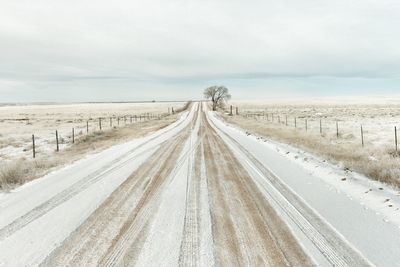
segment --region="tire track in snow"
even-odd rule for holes
[[[213,266],[214,262],[211,221],[210,209],[208,199],[207,180],[204,159],[204,147],[203,143],[204,133],[202,125],[203,107],[204,106],[200,105],[200,111],[192,128],[198,127],[195,137],[199,139],[200,145],[194,152],[194,158],[192,158],[193,166],[189,166],[189,171],[187,179],[186,198],[186,207],[183,232],[182,236],[178,266]]]
[[[205,141],[206,165],[210,196],[216,264],[220,265],[269,266],[309,266],[313,264],[298,243],[287,226],[280,218],[274,209],[266,200],[264,196],[247,172],[236,158],[220,136],[209,124],[205,119],[207,135]]]
[[[199,259],[200,242],[199,238],[200,234],[200,219],[199,215],[200,209],[200,179],[201,149],[198,147],[195,151],[194,160],[191,156],[191,164],[188,165],[188,171],[186,195],[186,209],[184,227],[181,245],[179,263],[180,266],[195,266]]]
[[[199,246],[200,248],[199,239],[200,228],[199,221],[200,221],[199,214],[199,200],[200,194],[199,190],[200,168],[200,161],[201,151],[198,146],[193,150],[193,132],[190,138],[190,149],[194,152],[189,156],[188,163],[188,169],[186,187],[186,206],[183,231],[179,259],[179,266],[196,266],[199,256]],[[197,114],[192,124],[192,131],[196,129],[197,131],[195,138],[200,137],[200,116],[202,115],[199,106]],[[199,127],[197,130],[196,127]]]
[[[171,172],[174,165],[170,163],[175,161],[183,144],[186,137],[183,129],[178,136],[170,139],[165,143],[122,184],[114,191],[90,217],[65,240],[63,244],[52,253],[42,264],[42,266],[56,266],[63,265],[76,266],[99,265],[103,266],[108,264],[112,266],[119,263],[120,260],[124,261],[125,252],[130,249],[133,241],[142,238],[146,231],[146,227],[152,215],[156,213],[158,207],[157,203],[161,188],[165,183],[165,175]],[[112,259],[108,262],[110,255],[113,255]]]
[[[128,251],[135,239],[137,239],[143,229],[149,222],[151,217],[155,215],[159,200],[162,194],[163,187],[166,183],[168,175],[169,177],[179,165],[174,165],[173,163],[177,158],[183,148],[184,140],[178,137],[170,147],[166,157],[167,159],[151,181],[146,190],[135,207],[129,219],[125,223],[117,237],[112,244],[100,263],[101,266],[114,266],[121,265],[121,261],[126,262],[123,258]]]
[[[213,224],[213,232],[215,251],[215,257],[217,264],[222,265],[232,264],[237,265],[249,266],[249,259],[246,245],[243,240],[243,235],[241,230],[233,218],[229,199],[230,197],[225,186],[226,181],[224,180],[230,178],[221,167],[224,163],[222,152],[218,149],[215,149],[217,145],[214,138],[212,138],[208,135],[205,139],[206,163],[206,168],[210,195],[211,207],[211,212]],[[234,193],[232,190],[230,193]]]
[[[243,155],[242,159],[264,179],[256,179],[256,181],[270,198],[274,200],[299,228],[311,241],[333,266],[371,266],[372,264],[350,245],[346,240],[321,218],[298,196],[287,186],[272,172],[266,167],[238,142],[226,133],[219,127],[215,124],[213,124],[220,134],[230,141],[229,146],[234,150],[239,151]],[[267,181],[268,185],[265,184]]]
[[[149,224],[150,220],[148,218],[154,216],[156,208],[152,208],[152,204],[147,203],[141,207],[140,214],[143,218],[138,218],[129,223],[128,229],[117,242],[110,247],[111,248],[100,263],[103,266],[115,266],[124,265],[128,262],[132,263],[131,260],[125,260],[123,257],[132,253],[130,250],[131,244],[133,244],[141,232],[140,229]],[[162,180],[163,185],[170,181],[175,177],[186,161],[192,155],[194,150],[199,146],[200,142],[196,142],[189,151],[184,152],[178,161],[176,156],[180,156],[180,153],[173,153],[174,156],[168,157],[168,164],[165,164],[164,173],[157,178]],[[161,197],[163,188],[161,185],[156,188],[152,189],[151,194],[152,198],[148,200],[150,201],[155,205]],[[177,145],[182,148],[185,142],[181,140],[177,140]],[[133,254],[138,254],[138,252],[133,252]],[[184,136],[187,140],[187,135]],[[171,163],[175,161],[175,164]]]
[[[139,149],[150,143],[163,135],[172,131],[184,123],[188,116],[187,117],[170,129],[151,138],[113,160],[106,165],[76,182],[69,187],[58,193],[54,196],[13,221],[9,224],[0,229],[0,241],[13,234],[35,220],[41,217],[48,212],[68,200],[75,196],[93,184],[100,180],[106,175],[114,172],[128,163],[132,160],[159,146],[166,141],[149,148],[144,151],[125,160],[124,159],[134,153]]]

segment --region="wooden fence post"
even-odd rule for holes
[[[72,128],[72,143],[74,143],[74,128]]]
[[[272,118],[272,122],[274,122],[274,114],[272,112],[271,116]]]
[[[35,137],[33,133],[32,136],[32,145],[33,153],[33,157],[34,159],[36,155],[35,148]]]
[[[296,117],[294,118],[295,128],[297,128],[297,118]]]
[[[117,116],[117,121],[119,127],[120,122],[120,118],[118,117]]]
[[[305,119],[305,125],[306,133],[308,130],[308,126],[307,119]]]
[[[363,127],[361,124],[361,135],[362,147],[364,147],[364,138]]]
[[[238,107],[236,107],[236,115],[239,115]]]
[[[126,114],[124,117],[124,123],[126,126]]]
[[[101,118],[99,118],[99,128],[101,132],[102,129]]]
[[[88,121],[87,120],[86,125],[87,135],[89,131],[89,126]]]
[[[172,106],[172,114],[175,114],[174,108]]]
[[[230,105],[230,116],[233,116],[233,107],[234,106]]]
[[[320,133],[322,136],[322,120],[320,118]]]
[[[130,124],[132,124],[132,116],[130,116]]]
[[[285,125],[288,126],[288,117],[289,116],[285,115]]]
[[[112,117],[110,117],[110,128],[112,128]]]
[[[59,149],[59,141],[58,136],[58,132],[56,129],[56,150],[58,153]]]
[[[397,130],[397,126],[395,126],[395,147],[396,155],[398,152],[398,145]]]
[[[338,139],[339,137],[339,132],[338,125],[338,121],[336,121],[336,133]]]

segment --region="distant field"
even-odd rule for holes
[[[286,115],[288,119],[288,125],[294,127],[295,119],[298,128],[305,130],[306,124],[305,120],[307,120],[308,131],[320,133],[320,119],[322,123],[322,131],[325,136],[332,137],[336,137],[336,123],[338,121],[339,135],[348,139],[358,140],[361,145],[361,125],[363,126],[365,143],[370,145],[394,147],[394,126],[400,126],[400,104],[373,104],[369,103],[365,104],[359,103],[353,104],[349,103],[303,104],[268,104],[254,103],[256,104],[236,102],[232,104],[238,106],[242,114],[261,114],[265,115],[265,120],[272,120],[272,114],[276,123],[280,120],[282,124],[286,124]]]
[[[130,123],[130,116],[137,116],[151,114],[155,115],[162,114],[166,114],[174,108],[176,110],[182,107],[186,103],[174,102],[163,102],[161,103],[98,103],[64,104],[16,105],[6,105],[0,106],[0,159],[5,160],[11,160],[21,157],[31,157],[32,134],[35,134],[37,148],[39,155],[55,151],[55,131],[58,130],[60,137],[60,147],[63,148],[71,144],[72,128],[75,128],[75,133],[77,136],[86,134],[86,122],[89,121],[89,133],[99,129],[99,125],[98,118],[102,117],[102,126],[105,130],[110,128],[110,119],[111,117],[113,126],[118,126],[117,118],[120,117],[120,126],[124,126],[126,117],[126,123]]]
[[[232,102],[233,107],[238,107],[240,116],[224,116],[228,121],[256,133],[298,146],[315,153],[343,166],[363,173],[372,178],[393,184],[400,185],[400,160],[395,151],[395,125],[399,130],[400,124],[400,99],[377,98],[375,99],[365,98],[359,99],[333,99],[315,100],[308,103],[301,101],[274,101]],[[361,125],[363,129],[361,136]],[[361,145],[364,140],[364,147]],[[398,135],[400,143],[400,133]]]
[[[68,104],[58,105],[54,104],[40,105],[3,105],[0,109],[0,190],[11,188],[43,175],[53,168],[67,164],[79,159],[90,153],[96,152],[114,145],[147,135],[172,123],[179,117],[179,112],[186,107],[186,103],[171,102],[169,103],[124,103]],[[35,135],[36,158],[33,160],[32,134]],[[56,129],[58,132],[60,153],[56,153]],[[74,127],[75,143],[72,143],[72,129]],[[102,118],[102,131],[100,131],[99,118]],[[172,115],[172,109],[177,112]],[[87,133],[87,122],[89,127]]]

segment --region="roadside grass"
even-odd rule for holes
[[[225,114],[220,114],[227,122],[249,131],[268,138],[292,145],[301,149],[319,156],[334,164],[340,165],[343,169],[355,171],[373,179],[398,187],[400,187],[400,157],[395,153],[394,149],[385,145],[379,146],[373,145],[366,142],[363,148],[359,141],[352,134],[344,135],[337,139],[336,134],[329,135],[325,134],[321,135],[314,132],[307,132],[303,129],[301,130],[288,127],[283,124],[273,123],[268,123],[264,121],[246,118],[239,116],[229,116]]]
[[[0,171],[0,190],[9,190],[14,188],[25,183],[26,182],[46,173],[46,171],[57,166],[63,162],[58,157],[51,159],[37,159],[29,160],[25,158],[22,158],[16,161],[5,164],[1,166]]]
[[[185,102],[149,102],[145,103],[93,103],[49,104],[0,105],[0,165],[5,162],[10,161],[15,161],[22,157],[31,158],[32,135],[34,134],[37,147],[41,149],[41,156],[44,157],[44,150],[51,154],[55,145],[55,131],[58,130],[60,145],[63,150],[72,140],[72,129],[74,129],[75,137],[80,137],[85,135],[88,127],[90,132],[99,128],[99,118],[102,118],[102,126],[103,130],[107,130],[111,128],[110,124],[122,126],[134,122],[143,121],[143,117],[165,115],[173,109],[178,112],[185,104]]]
[[[40,177],[51,171],[73,162],[88,154],[98,152],[117,144],[121,144],[130,140],[145,136],[164,128],[177,120],[181,112],[190,107],[190,102],[181,109],[177,110],[175,114],[164,117],[160,119],[152,120],[128,125],[124,127],[111,129],[100,131],[95,131],[76,139],[75,143],[59,152],[55,152],[41,157],[40,148],[37,152],[36,159],[30,159],[23,157],[18,160],[0,164],[0,191],[7,191],[17,187],[27,182]]]

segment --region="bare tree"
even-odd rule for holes
[[[213,86],[206,88],[204,92],[204,95],[206,99],[211,99],[212,103],[213,111],[215,111],[217,107],[218,106],[222,106],[225,102],[231,98],[231,94],[230,96],[229,91],[225,86]]]

